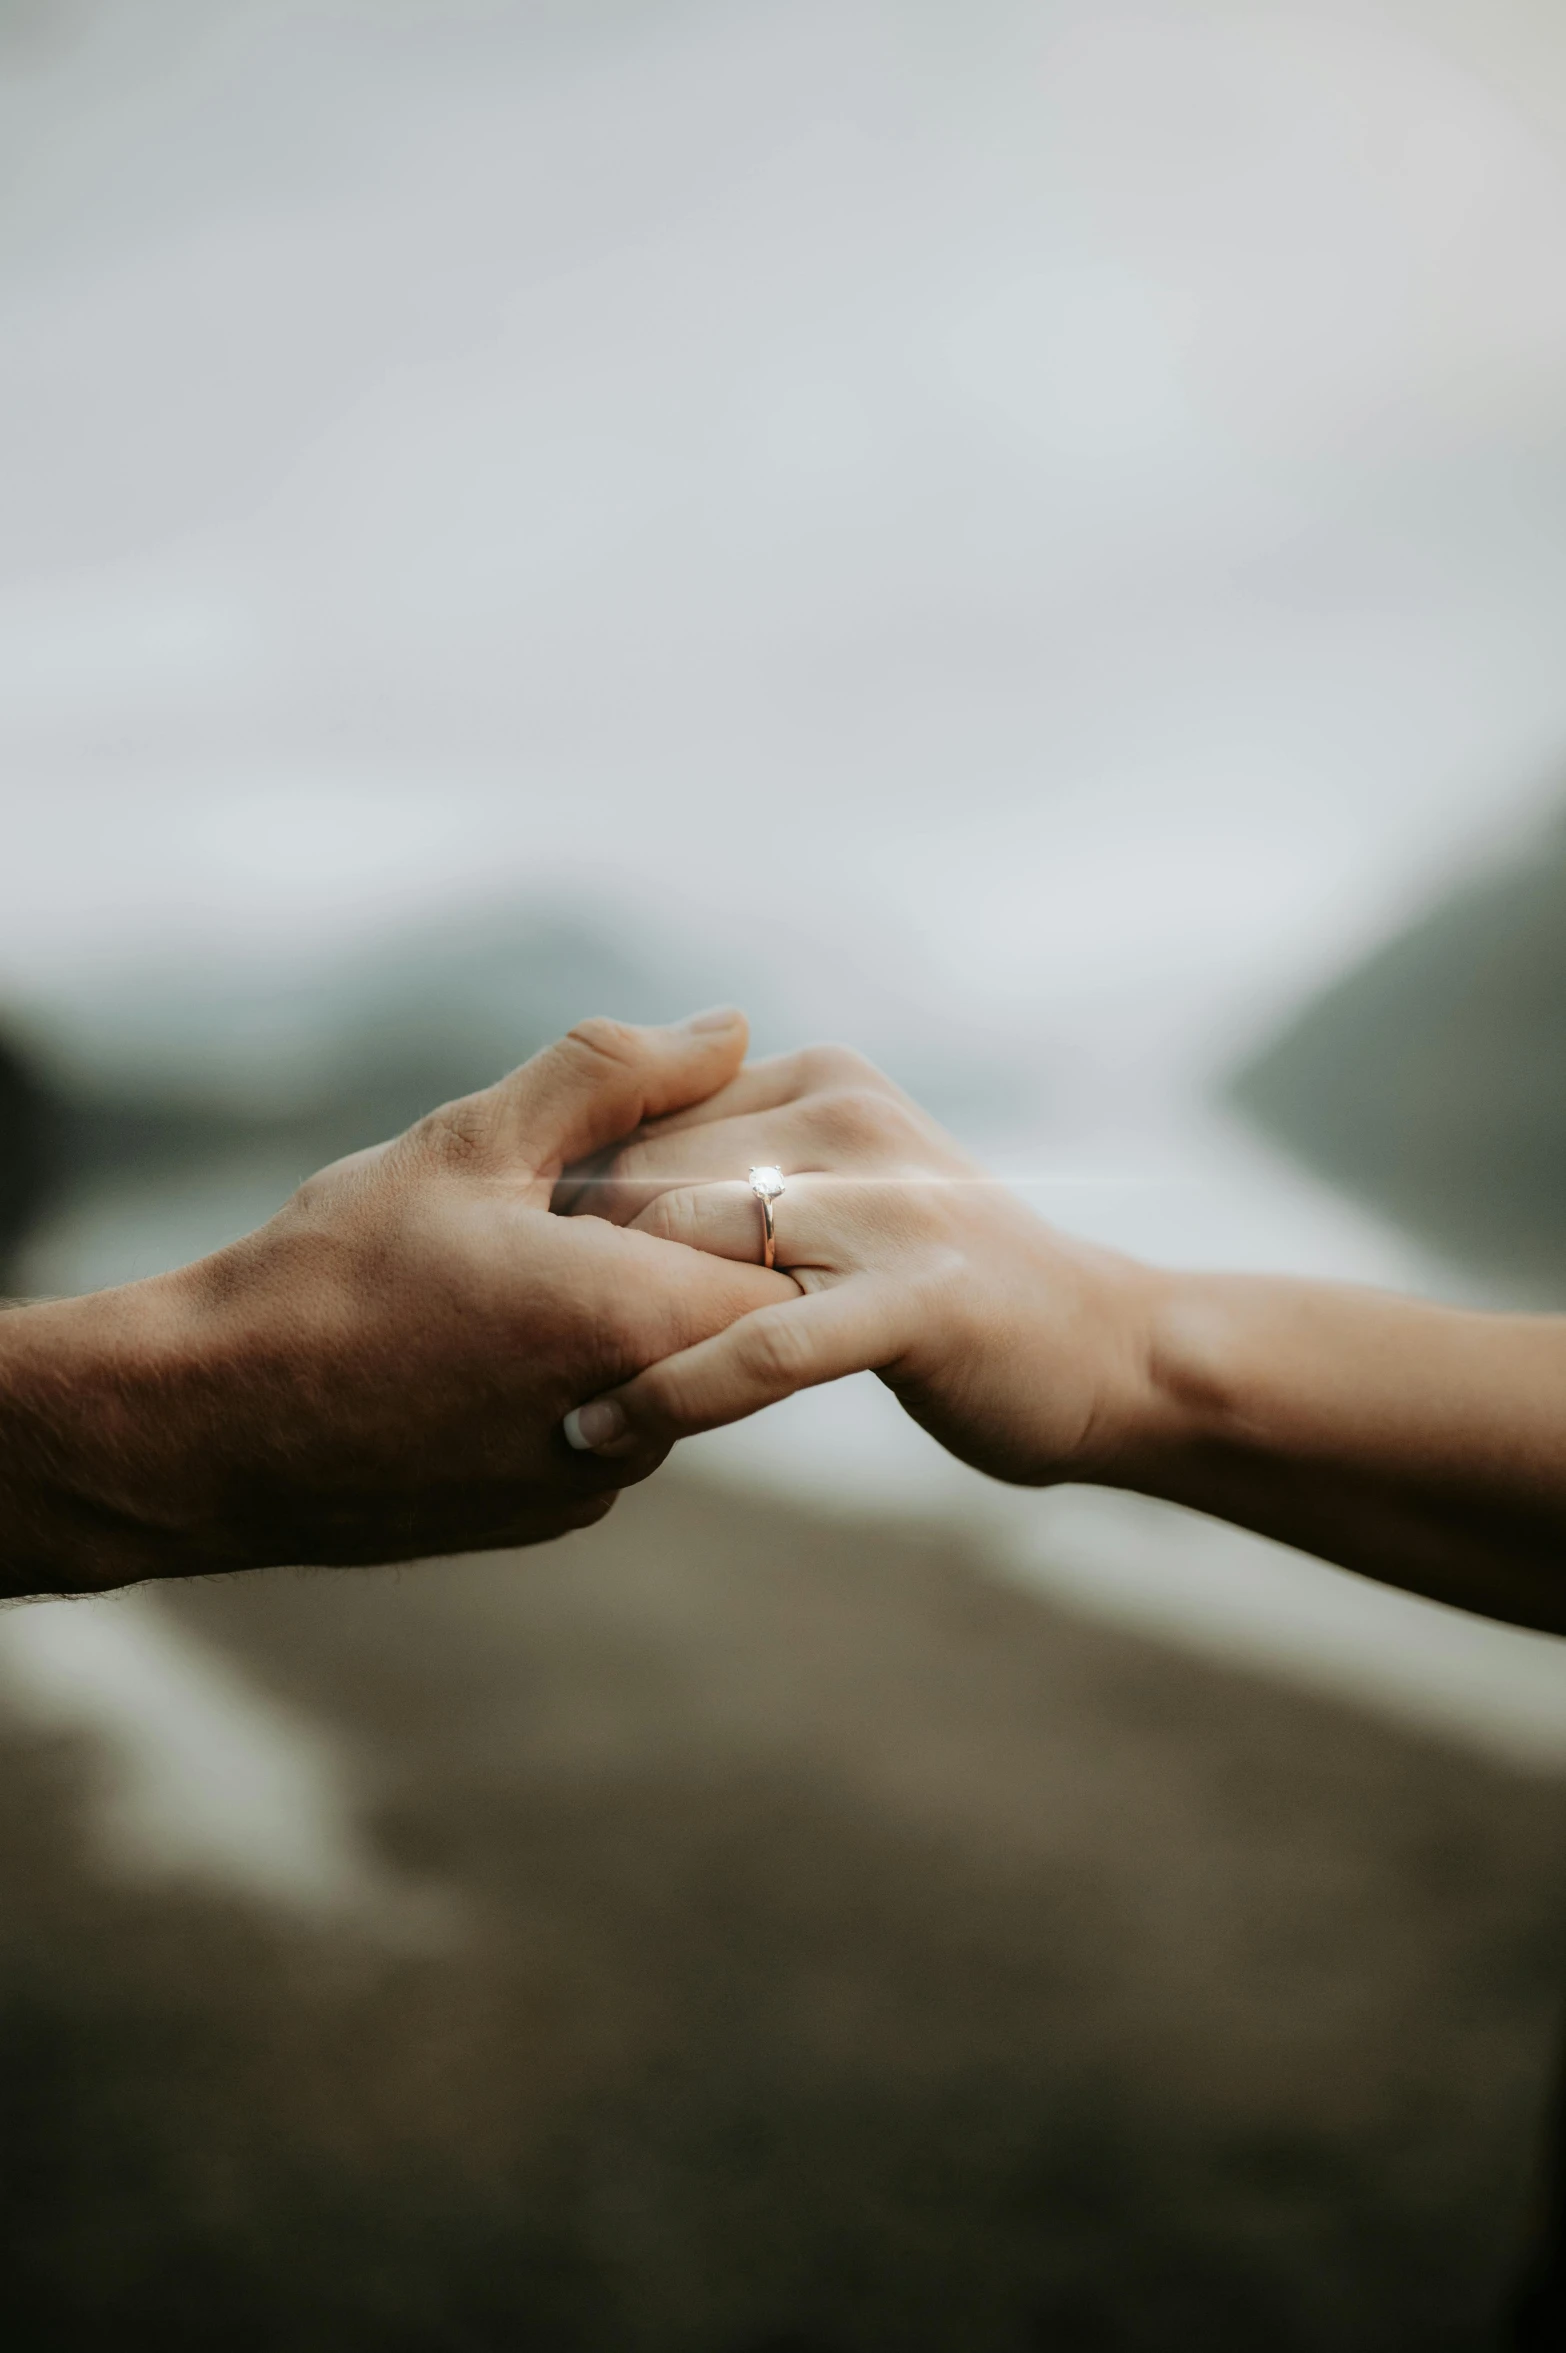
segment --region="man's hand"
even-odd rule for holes
[[[146,1577],[281,1563],[369,1562],[544,1540],[602,1517],[619,1487],[650,1472],[666,1450],[652,1445],[611,1463],[571,1452],[559,1427],[570,1408],[723,1328],[739,1314],[795,1293],[789,1280],[596,1220],[551,1215],[551,1192],[562,1166],[713,1092],[737,1071],[747,1042],[743,1017],[727,1011],[662,1031],[591,1020],[495,1087],[440,1109],[399,1138],[326,1168],[257,1233],[178,1273],[84,1299],[20,1308],[0,1319],[0,1593],[93,1591]]]

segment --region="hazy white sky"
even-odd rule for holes
[[[1549,784],[1566,728],[1566,41],[1521,0],[1447,6],[843,0],[577,6],[89,0],[10,11],[0,65],[0,749],[8,872],[0,973],[30,988],[79,961],[180,944],[321,951],[412,908],[556,882],[752,942],[775,921],[782,969],[861,936],[917,1003],[960,1000],[1019,1033],[1105,1021],[1155,1029],[1195,1057],[1260,1024]]]

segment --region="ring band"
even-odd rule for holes
[[[775,1261],[775,1232],[773,1203],[785,1190],[782,1173],[776,1165],[766,1164],[752,1167],[749,1172],[749,1184],[761,1207],[763,1228],[763,1250],[762,1263],[766,1269],[773,1269]]]

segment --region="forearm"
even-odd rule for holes
[[[1468,1314],[1365,1290],[1269,1278],[1157,1277],[1148,1306],[1145,1398],[1107,1472],[1110,1481],[1198,1508],[1388,1582],[1518,1623],[1566,1632],[1566,1318]]]
[[[14,1308],[0,1315],[0,1598],[101,1591],[149,1576],[229,1565],[207,1522],[191,1444],[201,1420],[195,1302],[178,1279],[166,1278],[74,1300]]]

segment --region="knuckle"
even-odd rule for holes
[[[298,1214],[312,1218],[335,1205],[343,1193],[345,1181],[341,1173],[341,1164],[333,1163],[305,1178],[295,1189],[290,1206]]]
[[[661,1194],[643,1209],[636,1221],[638,1229],[657,1239],[688,1244],[692,1241],[697,1225],[694,1205],[689,1195],[677,1193]]]
[[[797,1058],[801,1078],[808,1092],[835,1092],[858,1086],[870,1087],[884,1085],[881,1075],[867,1058],[851,1047],[834,1043],[824,1043],[802,1049]]]
[[[831,1149],[851,1154],[880,1153],[903,1148],[907,1140],[907,1123],[900,1104],[893,1097],[852,1084],[821,1096],[812,1109],[812,1124],[819,1139]]]
[[[607,1064],[619,1071],[631,1067],[642,1058],[644,1041],[640,1032],[633,1026],[606,1016],[591,1016],[574,1025],[560,1043],[559,1050],[575,1061],[595,1067]]]
[[[949,1188],[927,1178],[905,1192],[905,1212],[915,1232],[933,1237],[945,1237],[954,1230],[953,1196]]]
[[[767,1384],[787,1389],[798,1385],[807,1368],[809,1353],[808,1338],[796,1319],[785,1313],[774,1318],[758,1318],[750,1334],[748,1351],[752,1370]]]
[[[397,1138],[349,1153],[306,1176],[290,1198],[293,1210],[311,1216],[335,1210],[348,1198],[363,1189],[388,1162],[394,1162],[403,1139]]]
[[[486,1159],[494,1137],[493,1103],[487,1093],[456,1099],[425,1116],[408,1133],[407,1144],[433,1157],[441,1168],[457,1173],[480,1166]]]

